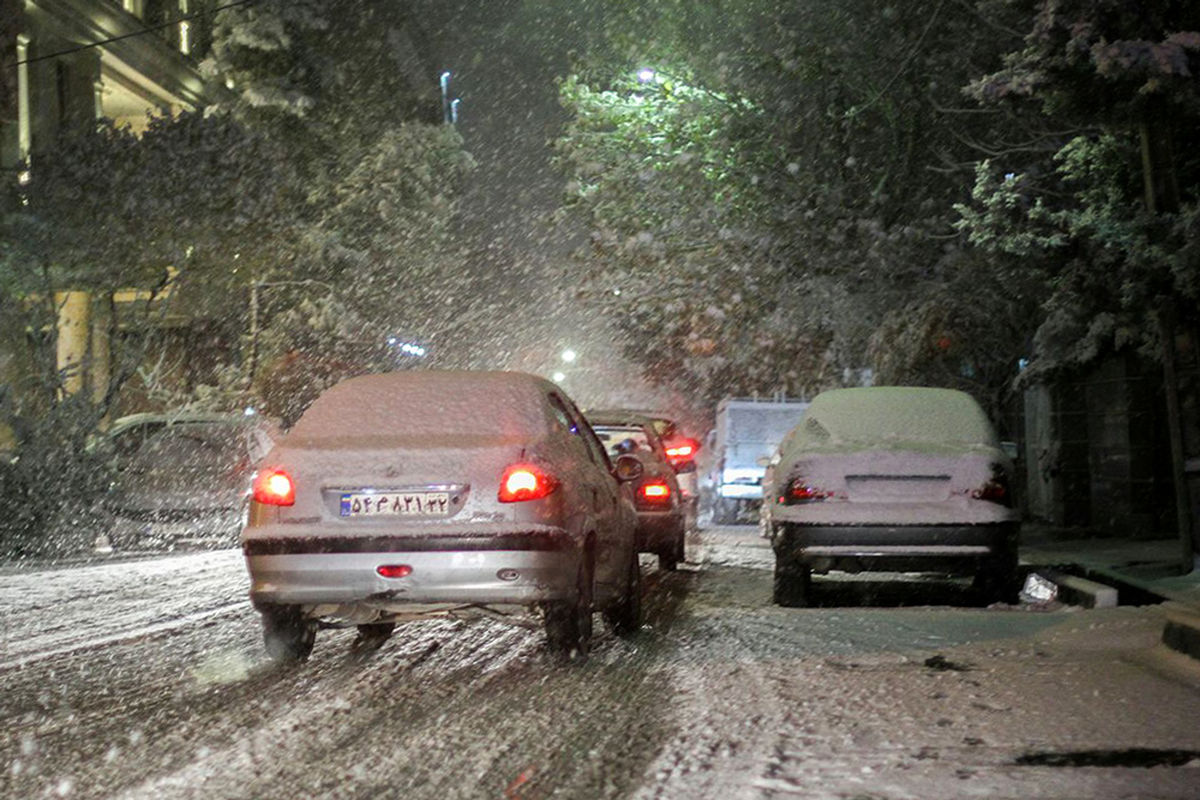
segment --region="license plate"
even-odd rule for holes
[[[340,498],[340,515],[344,517],[377,517],[388,516],[431,517],[446,516],[449,511],[449,492],[388,492],[345,493]]]

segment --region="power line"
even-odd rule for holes
[[[248,5],[258,2],[258,0],[236,0],[227,4],[210,9],[179,17],[170,21],[151,26],[144,26],[138,31],[102,40],[65,49],[51,53],[15,62],[17,66],[30,64],[93,48],[158,31],[186,21],[190,21],[228,9],[240,6]]]

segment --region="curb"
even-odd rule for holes
[[[1105,568],[1074,566],[1086,578],[1046,566],[1026,565],[1059,586],[1060,594],[1068,602],[1090,608],[1116,607],[1123,599],[1125,605],[1140,605],[1161,604],[1167,617],[1161,636],[1162,643],[1170,649],[1196,660],[1200,660],[1200,610],[1193,605],[1180,602],[1159,591],[1148,583]]]
[[[1084,578],[1066,574],[1053,570],[1042,570],[1038,572],[1058,586],[1060,599],[1069,604],[1089,608],[1117,608],[1119,589],[1109,585]]]
[[[1169,602],[1164,605],[1168,618],[1162,634],[1162,643],[1171,649],[1200,661],[1200,614],[1189,608],[1173,602]]]

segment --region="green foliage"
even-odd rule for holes
[[[1025,256],[1053,281],[1053,293],[1046,299],[1044,320],[1035,338],[1036,359],[1027,379],[1086,363],[1109,350],[1140,344],[1156,355],[1157,310],[1172,304],[1194,318],[1197,299],[1194,219],[1200,196],[1200,136],[1200,88],[1194,78],[1200,68],[1200,7],[1170,0],[1134,5],[1107,0],[1069,0],[1065,2],[1039,2],[1023,47],[1007,56],[1005,68],[973,82],[967,91],[987,103],[1028,102],[1041,111],[1045,125],[1064,131],[1051,151],[1018,152],[1004,159],[1010,173],[1002,178],[992,162],[980,166],[971,204],[959,204],[960,228],[982,249]],[[1147,206],[1150,186],[1155,205]]]
[[[717,4],[678,0],[669,4],[608,3],[603,41],[579,58],[574,75],[561,84],[561,97],[572,117],[556,148],[568,181],[564,207],[592,234],[582,260],[589,267],[591,296],[623,322],[631,355],[642,360],[650,377],[687,388],[699,386],[705,396],[781,390],[799,394],[836,384],[870,365],[884,380],[935,379],[957,385],[957,371],[943,379],[942,354],[932,351],[923,323],[905,319],[912,313],[953,323],[960,338],[980,329],[975,307],[998,308],[1023,324],[999,326],[999,336],[971,353],[981,395],[1002,394],[1024,341],[1036,280],[1005,281],[1011,261],[989,278],[985,260],[965,256],[966,237],[955,232],[953,202],[967,198],[979,152],[975,145],[991,134],[1020,136],[1021,122],[1000,113],[962,107],[958,89],[1002,52],[1005,14],[962,15],[937,2],[883,6],[868,1],[785,4],[768,0]],[[878,345],[880,331],[906,338],[902,359]],[[656,69],[658,80],[640,85],[633,76],[642,66]]]

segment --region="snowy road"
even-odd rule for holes
[[[491,622],[420,622],[402,626],[382,650],[361,659],[350,654],[351,631],[322,631],[310,662],[290,669],[273,666],[262,653],[257,616],[244,600],[246,581],[239,553],[221,552],[0,575],[0,797],[251,798],[351,797],[470,798],[721,798],[1200,797],[1200,668],[1157,645],[1163,617],[1155,607],[1092,611],[971,608],[969,592],[957,584],[825,581],[817,609],[781,609],[770,604],[770,553],[747,527],[704,531],[688,570],[664,575],[645,562],[646,628],[630,641],[601,630],[588,662],[565,666],[542,654],[541,633]]]

